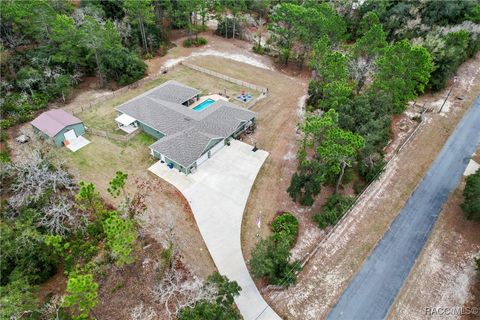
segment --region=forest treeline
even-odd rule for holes
[[[293,199],[304,205],[311,205],[323,185],[333,185],[336,193],[344,182],[351,182],[357,175],[366,183],[375,178],[384,166],[384,150],[391,136],[390,128],[392,117],[405,111],[408,103],[427,90],[435,91],[443,89],[464,61],[477,53],[480,47],[480,5],[473,1],[426,1],[413,2],[391,1],[365,1],[361,5],[350,2],[336,1],[325,3],[314,1],[304,1],[300,3],[282,3],[274,8],[269,15],[270,21],[268,26],[272,33],[271,42],[264,45],[267,52],[274,51],[279,60],[285,64],[293,62],[299,66],[308,65],[313,73],[309,84],[306,121],[301,126],[304,136],[298,155],[299,165],[288,190]],[[322,217],[318,222],[324,226],[326,221]],[[329,221],[337,221],[340,217],[331,217]]]

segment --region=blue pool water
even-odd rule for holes
[[[208,98],[210,99],[207,99],[198,105],[193,108],[194,111],[201,111],[205,109],[212,104],[215,103],[215,100]]]

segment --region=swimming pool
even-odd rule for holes
[[[205,109],[212,104],[215,103],[215,100],[209,98],[202,102],[198,105],[193,108],[194,111],[201,111]]]

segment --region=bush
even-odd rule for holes
[[[452,32],[441,38],[440,40],[444,47],[440,48],[428,48],[434,53],[432,53],[436,67],[431,74],[428,86],[436,91],[443,89],[447,84],[451,76],[454,75],[458,67],[466,60],[467,56],[469,41],[469,32],[462,30],[458,32]]]
[[[15,121],[11,118],[0,119],[0,129],[4,130],[7,129],[15,124]]]
[[[241,315],[238,312],[234,305],[234,300],[235,296],[238,296],[241,289],[237,282],[231,281],[225,276],[220,275],[218,272],[215,272],[207,278],[207,285],[213,287],[215,292],[214,301],[199,300],[193,307],[185,307],[180,310],[178,317],[179,320],[192,320],[215,319],[221,319],[236,320],[242,319]]]
[[[181,320],[194,320],[215,319],[219,319],[238,320],[242,319],[237,310],[233,306],[226,308],[219,304],[214,303],[210,302],[203,301],[196,303],[194,307],[186,307],[182,308],[179,312],[178,319]]]
[[[480,4],[476,4],[478,5],[473,6],[470,10],[466,15],[466,19],[475,23],[480,23]]]
[[[187,48],[191,47],[192,45],[192,40],[194,39],[188,38],[183,41],[183,46]]]
[[[31,285],[24,279],[18,279],[5,286],[0,286],[0,304],[3,308],[1,313],[2,319],[37,319],[34,315],[38,316],[38,312],[37,297],[36,293],[37,287]]]
[[[298,221],[296,217],[287,212],[275,218],[271,225],[273,233],[269,238],[260,241],[256,246],[252,252],[252,258],[250,262],[252,273],[256,278],[265,277],[270,284],[284,286],[288,286],[296,281],[296,271],[300,270],[299,263],[289,263],[290,259],[290,249],[298,235]]]
[[[322,206],[322,212],[314,215],[313,220],[318,223],[319,227],[323,229],[330,225],[335,225],[341,218],[344,214],[350,207],[354,201],[352,197],[345,196],[334,194],[328,198],[327,202]]]
[[[2,147],[1,145],[0,156],[0,163],[9,163],[11,160],[9,154],[9,149],[7,143],[3,143]]]
[[[2,236],[2,241],[0,241],[0,264],[1,284],[5,285],[11,281],[18,279],[24,278],[31,284],[37,284],[45,281],[56,272],[56,267],[58,260],[52,249],[45,244],[43,235],[36,229],[30,225],[17,222],[12,224],[1,220],[0,225],[0,233]]]
[[[321,165],[316,161],[310,161],[307,163],[299,165],[299,172],[293,173],[290,184],[287,190],[291,198],[302,205],[307,206],[313,205],[314,201],[314,197],[320,193],[322,184],[325,182],[325,176],[322,171],[323,169]]]
[[[480,221],[480,169],[473,174],[467,177],[466,184],[465,188],[463,192],[464,200],[461,206],[468,220]]]
[[[64,241],[60,236],[56,235],[54,236],[50,235],[45,238],[45,243],[49,246],[53,248],[57,254],[63,258],[64,266],[65,270],[69,272],[74,270],[76,266],[80,265],[84,265],[91,261],[98,251],[97,243],[92,241],[88,241],[84,239],[80,238],[73,239],[70,241]]]
[[[291,246],[297,237],[298,233],[298,222],[297,218],[290,213],[287,212],[275,218],[271,226],[274,233],[278,236],[286,238],[290,243]]]
[[[269,238],[261,240],[252,251],[252,256],[250,263],[251,271],[254,277],[260,278],[265,277],[270,284],[278,285],[286,287],[296,282],[296,273],[300,268],[299,264],[297,263],[290,264],[290,243],[287,238],[271,236]]]
[[[378,178],[378,177],[383,170],[385,165],[385,161],[382,158],[371,166],[367,165],[364,161],[361,162],[359,168],[359,172],[362,178],[368,183],[372,182],[373,181]]]
[[[259,44],[254,44],[253,49],[252,47],[253,52],[258,54],[262,55],[266,53],[269,53],[269,49],[268,48],[263,46]]]
[[[189,38],[184,40],[183,42],[183,46],[188,48],[192,46],[198,47],[204,45],[205,45],[208,43],[207,39],[206,39],[202,37],[197,37],[199,38]]]

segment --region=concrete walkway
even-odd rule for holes
[[[210,159],[201,165],[196,173],[187,176],[174,169],[169,169],[166,164],[158,162],[149,168],[151,172],[175,186],[185,197],[189,203],[203,238],[220,273],[237,282],[242,289],[236,303],[245,320],[261,319],[268,320],[281,319],[267,304],[260,294],[249,274],[241,251],[241,233],[242,217],[251,188],[260,169],[268,155],[267,151],[259,150],[252,152],[253,147],[242,142],[234,140],[230,145],[223,148]]]
[[[471,156],[480,142],[480,96],[467,112],[454,131],[419,185],[382,239],[377,245],[360,270],[350,283],[329,315],[327,319],[379,320],[385,317],[415,262],[426,241],[443,205],[448,198],[449,194],[457,185],[469,162]]]

